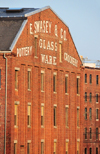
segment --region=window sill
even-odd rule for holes
[[[54,126],[54,128],[57,128],[57,126]]]
[[[31,126],[29,125],[26,127],[31,128]]]
[[[38,59],[37,55],[36,57],[35,55],[34,58]]]
[[[80,94],[77,94],[77,96],[80,96]]]
[[[52,92],[55,94],[57,94],[57,92]]]
[[[66,126],[66,128],[69,128],[69,126]]]
[[[31,91],[31,89],[28,89],[28,91]]]
[[[67,93],[65,93],[65,95],[70,95]]]
[[[18,91],[18,89],[15,89],[15,91]]]
[[[99,121],[99,119],[96,119],[96,121]]]
[[[99,102],[96,102],[96,104],[99,104]]]
[[[18,126],[16,125],[14,125],[14,128],[18,128]]]
[[[44,93],[44,91],[42,90],[40,91]]]
[[[43,124],[42,126],[41,124],[41,128],[44,128]]]
[[[78,127],[77,125],[77,129],[80,129],[79,125]]]

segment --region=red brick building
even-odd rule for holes
[[[84,139],[83,137],[84,149],[84,153],[87,154],[99,154],[100,152],[100,109],[100,103],[99,105],[100,99],[100,69],[95,67],[85,67],[84,72],[84,104],[84,125],[83,132]]]
[[[84,112],[83,89],[84,84],[83,81],[83,72],[82,63],[72,38],[68,27],[55,13],[50,7],[46,7],[41,9],[28,8],[22,9],[17,9],[1,8],[0,11],[0,71],[0,154],[52,154],[50,153],[59,154],[82,154],[84,149],[83,148],[83,116]]]

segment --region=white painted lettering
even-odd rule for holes
[[[33,34],[32,27],[32,23],[30,23],[30,34]]]

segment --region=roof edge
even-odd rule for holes
[[[60,18],[62,17],[58,17],[60,16],[49,6],[45,6],[45,7],[39,9],[35,11],[33,11],[29,13],[25,14],[25,17],[27,17],[35,14],[45,10],[47,9],[51,9],[51,10],[63,23],[69,28],[67,24]]]
[[[27,20],[24,20],[19,30],[12,43],[9,49],[12,51],[14,47],[17,42],[17,41],[19,38],[27,22]]]

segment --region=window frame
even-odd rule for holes
[[[99,83],[99,75],[96,75],[96,85],[100,84]]]

